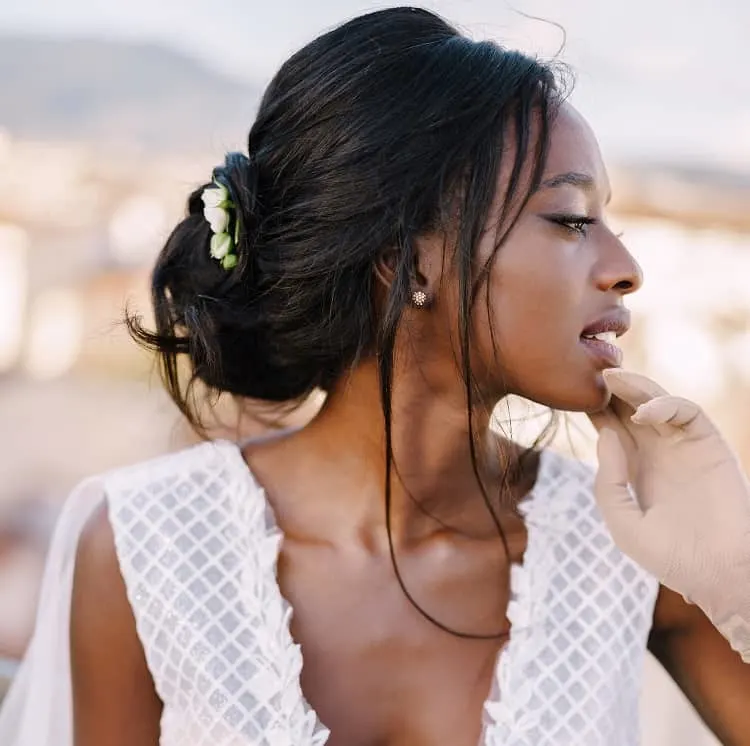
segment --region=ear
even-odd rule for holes
[[[376,278],[383,289],[389,289],[393,283],[396,274],[398,263],[398,251],[393,247],[389,247],[383,251],[375,262],[374,269]]]
[[[446,267],[447,255],[447,236],[441,231],[418,237],[415,241],[413,280],[415,284],[412,290],[421,290],[434,299],[439,291]]]
[[[431,234],[415,238],[413,249],[413,262],[409,272],[410,292],[420,290],[424,292],[430,297],[434,297],[438,289],[443,272],[443,267],[445,252],[445,236],[438,234]],[[375,264],[375,272],[377,280],[387,289],[392,285],[397,271],[399,260],[399,250],[392,246],[383,251]]]

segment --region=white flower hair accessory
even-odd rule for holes
[[[228,189],[223,185],[215,181],[211,185],[205,188],[202,193],[201,198],[204,205],[203,214],[213,234],[210,243],[210,256],[219,261],[225,270],[229,270],[236,266],[238,259],[235,251],[239,238],[239,223],[235,214],[233,235],[229,231],[235,206],[230,197]]]

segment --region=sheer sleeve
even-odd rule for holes
[[[105,492],[100,479],[92,478],[80,484],[67,499],[57,523],[46,562],[34,631],[28,650],[0,711],[0,745],[5,746],[72,746],[72,707],[69,638],[69,623],[74,564],[79,537],[88,519],[104,499]]]

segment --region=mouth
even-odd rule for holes
[[[618,308],[613,311],[601,317],[586,327],[580,335],[580,342],[595,359],[600,367],[604,368],[611,367],[620,367],[623,359],[623,352],[616,343],[618,338],[628,331],[630,324],[630,314],[625,308]]]
[[[582,334],[581,337],[584,340],[594,340],[603,342],[611,345],[615,345],[618,335],[616,332],[607,331],[593,334]]]

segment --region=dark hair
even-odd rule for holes
[[[198,380],[214,391],[275,402],[301,400],[316,389],[329,390],[361,357],[378,355],[387,446],[386,502],[390,503],[391,437],[391,388],[395,336],[412,287],[415,236],[451,225],[458,229],[454,258],[459,273],[462,365],[470,414],[478,394],[471,375],[470,324],[475,297],[492,259],[476,273],[473,254],[494,197],[501,158],[513,158],[498,247],[540,179],[546,154],[549,126],[562,93],[553,67],[488,41],[473,42],[432,12],[405,6],[362,15],[320,36],[291,57],[270,82],[249,135],[247,156],[231,155],[213,177],[226,186],[238,210],[238,265],[227,272],[209,253],[210,229],[202,213],[201,186],[188,198],[188,216],[175,228],[159,257],[153,273],[152,293],[156,328],[152,334],[131,317],[128,324],[137,340],[158,351],[166,386],[173,399],[194,425],[200,425],[189,391]],[[384,310],[376,315],[373,303],[374,268],[386,249],[395,249],[396,263]],[[191,373],[186,383],[180,375],[179,357],[187,356]],[[530,162],[533,171],[529,185],[521,173]]]

